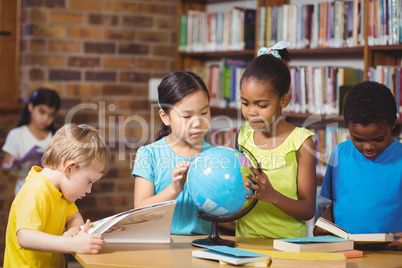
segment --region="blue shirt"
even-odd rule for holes
[[[368,160],[355,148],[351,140],[349,140],[338,145],[331,154],[321,190],[321,195],[333,201],[334,222],[351,234],[364,233],[383,233],[398,232],[402,231],[402,145],[397,139],[389,146],[374,160]]]
[[[186,158],[178,155],[167,145],[165,137],[149,145],[140,147],[137,153],[132,174],[135,179],[135,176],[139,176],[154,183],[154,191],[155,195],[165,189],[172,181],[172,173],[174,168],[179,162],[186,161],[193,161],[195,158]],[[211,229],[211,223],[201,219],[196,216],[199,210],[194,203],[189,193],[186,185],[185,185],[182,192],[175,198],[177,201],[173,217],[171,229],[172,234],[188,235],[209,234]],[[202,151],[212,147],[213,146],[203,141],[203,146]]]

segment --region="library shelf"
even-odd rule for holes
[[[179,53],[181,57],[192,58],[194,58],[206,60],[218,59],[228,57],[241,58],[245,58],[249,59],[254,57],[256,51],[252,50],[235,50],[233,51],[224,51],[204,52],[181,52]]]

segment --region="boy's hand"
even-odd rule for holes
[[[76,243],[76,248],[75,252],[78,253],[95,254],[99,253],[100,250],[102,245],[106,244],[106,242],[104,241],[102,236],[98,234],[93,234],[91,235],[87,233],[89,229],[90,225],[90,220],[88,219],[85,224],[81,230],[73,239],[75,239]]]
[[[73,237],[77,235],[78,235],[79,231],[80,233],[80,228],[78,227],[74,228],[76,227],[73,227],[71,228],[62,234],[62,236],[67,237]]]
[[[395,232],[390,234],[393,235],[396,240],[387,244],[386,244],[384,248],[387,249],[397,250],[401,251],[402,249],[402,232]]]
[[[267,176],[264,172],[259,172],[256,168],[252,167],[250,167],[251,171],[255,174],[255,176],[248,174],[247,172],[246,177],[256,184],[249,182],[244,183],[246,187],[253,189],[256,191],[255,195],[246,195],[246,198],[251,199],[257,199],[264,202],[272,202],[275,198],[277,192],[272,186]]]
[[[174,190],[176,193],[180,193],[183,189],[186,179],[188,170],[192,162],[184,161],[177,164],[172,173],[172,186]]]

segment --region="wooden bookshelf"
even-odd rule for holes
[[[402,45],[370,46],[367,45],[366,52],[367,56],[365,60],[365,71],[366,75],[369,67],[381,65],[386,65],[401,66],[402,62]]]
[[[20,45],[21,11],[21,0],[2,0],[0,3],[0,69],[1,82],[0,87],[0,91],[2,94],[1,101],[11,103],[18,103],[18,89],[20,85],[19,78]]]
[[[324,58],[327,59],[339,59],[340,56],[350,58],[354,58],[359,59],[363,58],[364,54],[364,46],[360,46],[356,47],[332,48],[327,48],[305,49],[289,49],[290,59],[307,59],[311,60]]]
[[[369,0],[362,0],[364,5],[363,35],[364,45],[360,45],[353,47],[327,48],[329,47],[311,49],[307,48],[301,49],[289,49],[291,59],[334,59],[345,58],[362,59],[364,63],[364,79],[367,79],[368,68],[380,65],[402,65],[402,45],[382,45],[368,46],[368,26]],[[253,59],[258,51],[258,47],[254,49],[235,51],[199,52],[177,52],[177,70],[185,70],[192,66],[201,66],[208,61],[218,60],[222,58],[242,59],[249,60]],[[291,122],[301,125],[308,119],[317,121],[316,125],[324,128],[326,124],[338,123],[340,126],[344,126],[343,116],[312,115],[307,113],[293,113],[285,112],[284,116]],[[190,10],[195,10],[206,11],[209,4],[220,3],[233,3],[238,2],[235,0],[178,0],[178,6],[177,15],[186,14]],[[259,16],[258,8],[265,6],[280,6],[291,2],[288,0],[255,0],[256,6],[256,28],[258,24]],[[234,109],[213,107],[211,112],[213,116],[224,115],[238,118],[240,113]],[[399,131],[402,120],[397,120],[397,131]],[[256,39],[254,43],[258,46],[258,29],[256,29]],[[179,22],[177,29],[180,29]],[[312,1],[309,3],[314,3],[317,1]]]
[[[255,55],[255,51],[253,50],[240,50],[238,51],[227,51],[207,52],[179,52],[180,56],[180,57],[187,58],[194,58],[202,60],[207,60],[218,59],[226,57],[242,58],[246,58],[249,59],[254,57]]]

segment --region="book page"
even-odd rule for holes
[[[163,202],[126,211],[91,223],[88,233],[102,234],[106,242],[117,243],[170,243],[170,231],[176,200],[170,200],[172,201]]]
[[[321,217],[317,220],[317,221],[315,225],[332,233],[333,234],[346,239],[349,238],[349,234],[348,232],[337,225]]]

